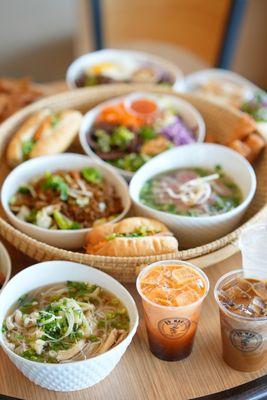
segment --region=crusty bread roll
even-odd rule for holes
[[[146,256],[157,255],[176,252],[178,249],[178,243],[166,226],[160,222],[152,219],[137,217],[125,219],[115,224],[108,223],[92,229],[86,236],[85,247],[87,253],[92,254],[106,256],[116,256],[127,257]],[[147,236],[131,237],[127,237],[127,234],[131,235],[141,230],[147,231]],[[116,237],[116,234],[124,234],[124,237]]]
[[[13,167],[17,165],[23,161],[22,143],[32,139],[36,131],[46,117],[51,115],[51,111],[47,109],[43,110],[35,113],[25,120],[19,128],[15,133],[9,143],[6,154],[7,161],[9,166]]]
[[[27,119],[20,127],[11,140],[8,146],[6,155],[8,164],[12,167],[17,165],[23,161],[23,153],[22,148],[24,143],[30,140],[34,140],[34,144],[28,154],[26,158],[33,158],[45,155],[50,155],[59,153],[65,151],[71,144],[78,132],[82,118],[82,114],[80,112],[72,110],[65,110],[54,114],[49,110],[45,109],[35,113]]]

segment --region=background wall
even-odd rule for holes
[[[90,12],[87,8],[88,0],[0,0],[0,75],[18,76],[23,75],[30,75],[37,81],[50,81],[64,78],[68,64],[78,55],[93,49],[92,30],[90,23]],[[151,40],[164,42],[171,46],[183,47],[192,52],[199,58],[203,60],[203,64],[194,63],[197,65],[214,65],[218,56],[229,9],[230,0],[101,0],[103,15],[103,31],[106,45],[110,46],[121,45],[125,47],[130,41]],[[267,0],[247,0],[247,7],[238,44],[232,65],[232,69],[242,74],[267,90],[267,54],[266,50],[267,30],[266,16],[267,12]],[[164,52],[163,45],[162,50],[164,56],[168,56],[169,52],[167,46]],[[157,48],[157,43],[150,47],[152,51]]]
[[[232,67],[233,70],[253,81],[267,90],[267,0],[248,0],[246,11],[244,18],[239,40],[237,44],[236,53],[233,60]]]
[[[29,75],[38,81],[46,81],[63,78],[65,70],[73,58],[73,39],[75,31],[76,21],[76,0],[0,0],[0,74],[16,76],[25,75]]]
[[[148,40],[164,41],[176,45],[184,47],[201,57],[207,62],[211,64],[216,63],[218,56],[231,1],[227,0],[135,0],[102,0],[103,20],[104,37],[106,45],[110,47],[115,44],[120,44],[126,41],[143,39]]]

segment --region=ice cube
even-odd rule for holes
[[[262,316],[264,313],[265,308],[265,304],[262,298],[256,296],[256,297],[253,298],[248,307],[253,312],[255,316]]]
[[[249,305],[240,304],[236,306],[235,310],[232,310],[235,312],[241,315],[249,317],[253,317],[256,316],[254,312],[250,307]]]
[[[255,282],[257,283],[253,283],[252,287],[256,295],[260,297],[263,301],[267,302],[267,283],[265,282]]]
[[[235,306],[235,304],[231,298],[229,298],[228,294],[223,290],[219,290],[218,295],[220,301],[227,307],[231,307]]]
[[[252,283],[247,280],[244,278],[237,278],[237,283],[236,283],[239,288],[243,291],[249,294],[252,294],[253,288],[253,287]]]
[[[230,289],[224,290],[224,291],[228,298],[234,301],[238,299],[249,299],[251,298],[250,294],[246,291],[244,291],[237,283],[235,286],[228,288]]]

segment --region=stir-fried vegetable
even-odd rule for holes
[[[93,167],[85,167],[78,171],[57,171],[53,173],[47,171],[42,177],[37,177],[32,181],[21,185],[16,193],[9,201],[10,208],[16,215],[20,219],[38,226],[45,229],[58,229],[65,230],[80,229],[90,227],[97,221],[107,222],[122,212],[122,206],[121,199],[117,196],[113,187],[105,179],[100,169]]]
[[[103,181],[103,177],[101,173],[97,168],[90,167],[86,167],[81,170],[81,172],[83,177],[87,182],[95,184],[101,183]]]

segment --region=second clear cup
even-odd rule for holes
[[[190,355],[193,345],[201,310],[202,303],[209,290],[209,280],[202,270],[190,263],[176,260],[153,263],[141,271],[137,279],[137,289],[142,298],[145,319],[150,349],[155,356],[166,361],[178,361]]]

